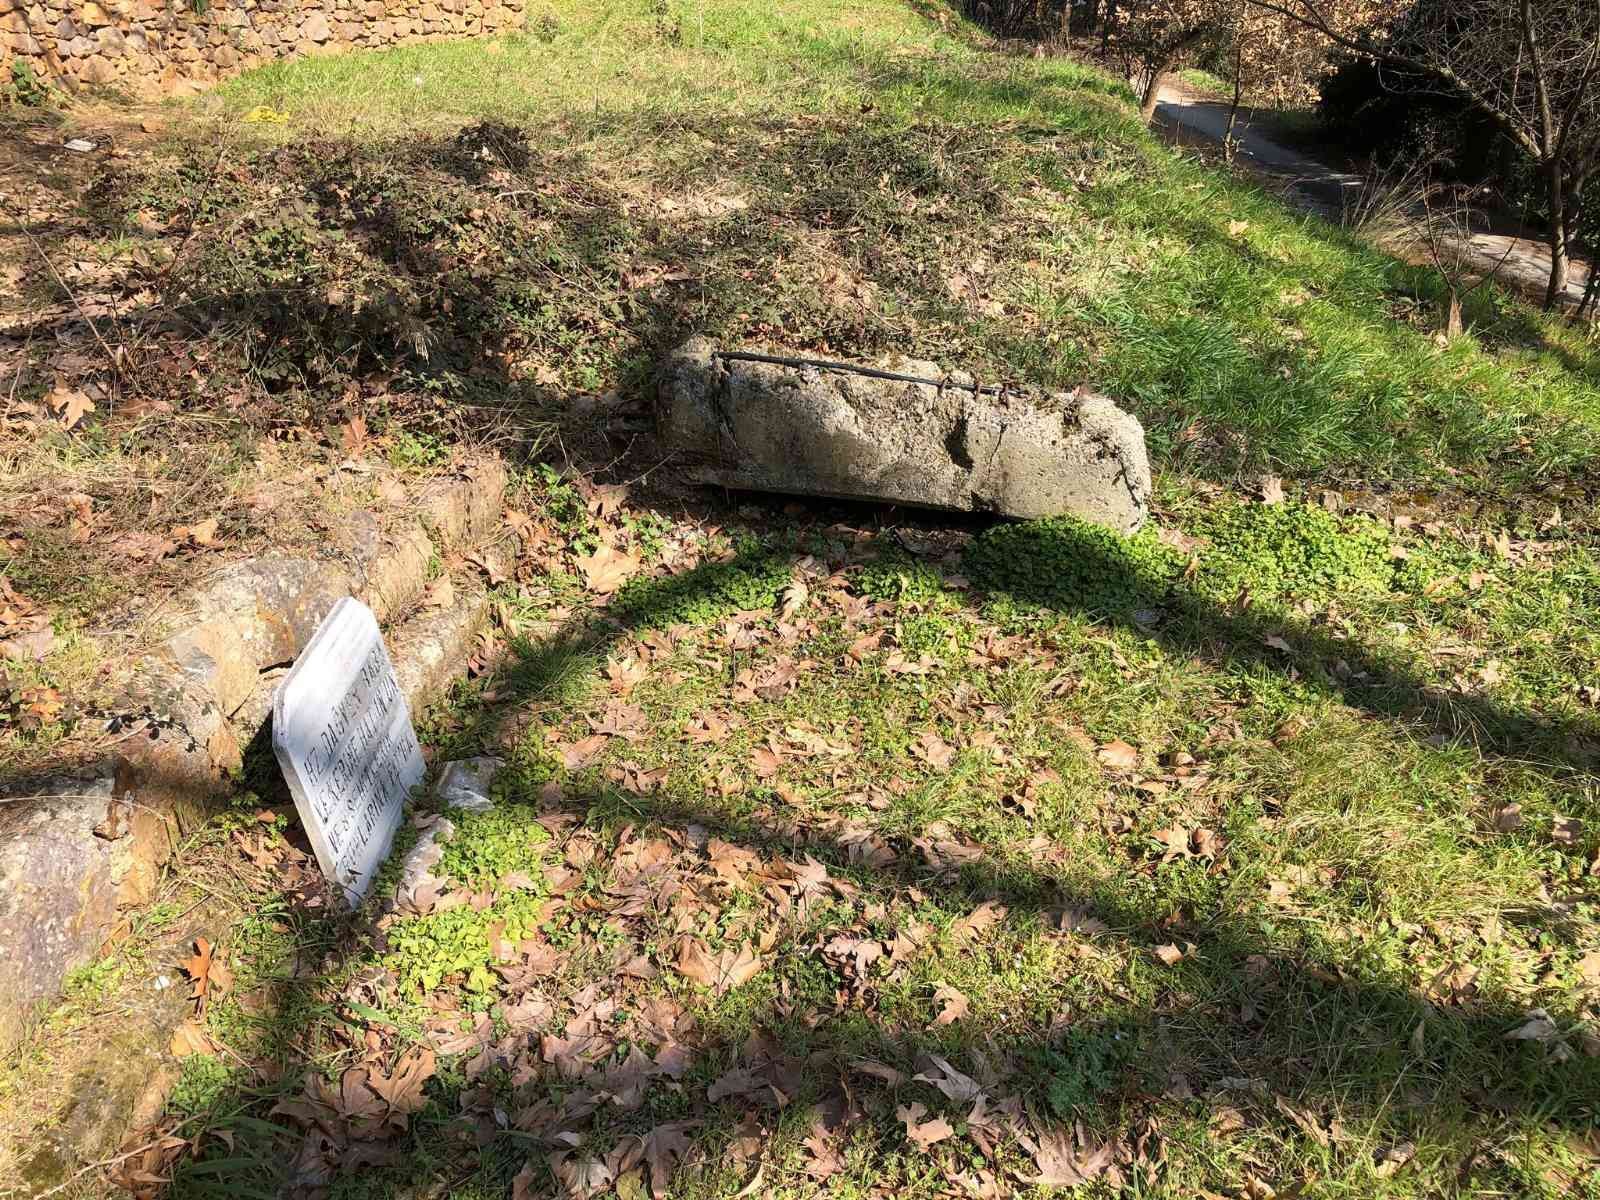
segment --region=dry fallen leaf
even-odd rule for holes
[[[726,1072],[711,1083],[707,1089],[707,1100],[713,1104],[725,1098],[748,1096],[763,1092],[770,1086],[762,1072],[748,1068],[738,1067]]]
[[[87,413],[96,411],[96,405],[83,391],[58,387],[46,396],[46,402],[52,411],[57,414],[64,429],[73,429]]]
[[[962,992],[947,983],[939,983],[935,985],[934,1001],[942,1007],[932,1023],[936,1027],[950,1024],[967,1016],[970,1010],[970,1001]]]
[[[47,657],[55,645],[55,635],[53,629],[47,625],[40,629],[0,640],[0,659],[8,659],[16,661],[40,661]]]
[[[1416,1145],[1412,1142],[1405,1142],[1375,1152],[1374,1173],[1381,1178],[1388,1178],[1398,1171],[1416,1155]]]
[[[435,609],[451,609],[455,603],[454,589],[450,576],[446,573],[441,575],[427,587],[423,602],[425,607]]]
[[[954,1103],[960,1104],[978,1099],[983,1094],[983,1088],[975,1079],[959,1071],[947,1060],[929,1052],[927,1059],[932,1065],[932,1070],[919,1073],[914,1077],[916,1081],[930,1083]]]
[[[1494,816],[1494,826],[1497,832],[1512,832],[1521,826],[1523,819],[1521,805],[1515,802],[1511,802],[1497,809]]]
[[[718,972],[714,987],[719,994],[740,986],[752,979],[762,970],[763,962],[747,945],[735,949],[726,947],[719,958],[717,966]]]
[[[392,1075],[386,1076],[376,1069],[369,1069],[365,1085],[386,1103],[393,1112],[408,1113],[419,1111],[426,1103],[424,1084],[436,1073],[436,1056],[433,1050],[423,1046],[414,1046],[397,1060]]]
[[[181,1023],[175,1032],[169,1047],[171,1055],[181,1058],[196,1054],[210,1055],[215,1053],[217,1046],[206,1031],[192,1020]]]
[[[580,770],[594,760],[609,742],[609,736],[604,734],[593,734],[562,748],[563,763],[567,770],[572,771]]]
[[[836,1138],[820,1117],[813,1121],[808,1134],[803,1143],[805,1153],[802,1160],[802,1168],[806,1174],[816,1179],[826,1179],[844,1170],[845,1166],[844,1158],[836,1143]]]
[[[191,981],[190,999],[196,1001],[199,1008],[203,1009],[211,984],[210,978],[214,959],[214,946],[207,938],[199,937],[193,943],[194,954],[180,964]]]
[[[562,1187],[563,1195],[573,1200],[587,1200],[607,1190],[614,1178],[614,1171],[603,1160],[595,1158],[577,1158],[565,1152],[558,1152],[550,1156],[551,1170]]]
[[[217,518],[212,517],[192,525],[181,525],[173,526],[170,532],[173,539],[180,543],[186,543],[195,547],[205,549],[214,549],[222,545],[217,536],[219,522]]]
[[[1576,972],[1586,985],[1593,986],[1600,985],[1600,950],[1590,950],[1581,957],[1575,965]]]
[[[908,1142],[924,1150],[954,1134],[954,1129],[944,1117],[923,1121],[928,1111],[921,1102],[897,1108],[896,1115],[904,1126]]]
[[[131,531],[117,536],[106,543],[106,548],[136,561],[157,561],[173,553],[177,548],[177,543],[173,540],[160,535],[141,531]]]
[[[368,428],[363,416],[357,414],[339,430],[342,443],[347,455],[353,457],[359,455],[365,447],[368,439]]]
[[[1192,857],[1189,832],[1181,827],[1175,826],[1159,830],[1151,834],[1152,840],[1162,847],[1163,852],[1162,863],[1169,862],[1175,859]]]
[[[1004,919],[1008,911],[1007,907],[996,901],[985,901],[969,914],[953,922],[950,928],[952,937],[959,941],[983,934]]]
[[[1118,739],[1100,746],[1096,752],[1099,760],[1104,766],[1118,770],[1130,770],[1138,765],[1138,752],[1136,748],[1122,740]]]
[[[858,662],[864,660],[867,655],[879,649],[884,635],[882,629],[868,634],[864,634],[849,645],[847,652],[850,658]]]
[[[616,591],[622,584],[642,567],[640,560],[608,545],[601,545],[593,554],[586,556],[577,556],[574,561],[582,573],[589,588],[597,594],[606,595]]]
[[[795,616],[809,601],[809,588],[803,580],[796,578],[784,588],[781,597],[780,620],[791,623]]]
[[[956,749],[944,741],[937,732],[929,730],[923,733],[911,748],[911,753],[937,770],[946,770],[956,758]]]
[[[1040,1133],[1037,1143],[1023,1139],[1033,1156],[1039,1173],[1027,1181],[1045,1187],[1068,1188],[1076,1187],[1104,1173],[1111,1164],[1115,1149],[1115,1142],[1106,1142],[1091,1150],[1085,1147],[1081,1150],[1076,1146],[1072,1131],[1061,1128],[1053,1128]]]
[[[904,1073],[884,1063],[874,1060],[858,1060],[852,1064],[854,1069],[861,1073],[880,1080],[892,1087],[898,1087],[905,1083],[906,1079]]]
[[[701,1123],[695,1120],[680,1120],[660,1124],[642,1137],[642,1153],[648,1170],[651,1189],[658,1196],[663,1195],[670,1186],[677,1162],[688,1154],[691,1144],[687,1134]]]
[[[1551,833],[1552,839],[1559,844],[1570,846],[1576,844],[1582,837],[1582,822],[1576,818],[1558,815],[1553,818]]]

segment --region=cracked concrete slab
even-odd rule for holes
[[[1089,394],[1051,394],[982,388],[971,376],[926,361],[901,358],[864,368],[843,364],[776,362],[738,352],[719,352],[708,339],[695,338],[671,355],[663,372],[658,416],[664,439],[709,481],[752,490],[877,501],[946,510],[988,512],[1022,518],[1070,514],[1128,533],[1142,525],[1148,513],[1151,479],[1142,426],[1106,397]]]

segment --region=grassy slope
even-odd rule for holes
[[[485,116],[531,125],[552,153],[599,157],[665,188],[673,177],[825,190],[827,178],[761,179],[759,157],[782,159],[798,116],[843,123],[838,154],[886,152],[876,139],[905,139],[904,154],[946,186],[995,187],[1001,228],[1021,227],[1015,254],[984,256],[985,238],[955,235],[925,263],[934,284],[958,270],[977,279],[1004,311],[970,314],[958,341],[941,338],[940,353],[1045,383],[1093,382],[1137,405],[1162,453],[1185,431],[1210,469],[1248,459],[1294,470],[1349,469],[1368,481],[1435,477],[1449,467],[1525,481],[1586,465],[1600,406],[1593,350],[1577,334],[1498,301],[1475,314],[1478,335],[1443,351],[1432,345],[1435,297],[1426,278],[1264,198],[1254,187],[1174,160],[1139,129],[1118,87],[1066,61],[999,57],[976,47],[958,22],[949,35],[910,7],[789,0],[759,9],[737,3],[550,5],[539,36],[509,40],[492,56],[480,45],[425,47],[267,68],[225,86],[221,95],[232,113],[265,103],[289,112],[294,128],[345,129],[378,140]],[[881,196],[838,197],[862,227],[836,247],[848,265],[872,281],[875,235],[903,233],[904,205],[881,213]],[[922,334],[889,311],[874,313],[891,330]],[[751,124],[777,122],[757,152]]]
[[[558,273],[538,278],[552,312],[506,317],[519,378],[544,372],[556,391],[639,387],[654,354],[683,328],[854,357],[899,347],[1041,384],[1090,381],[1136,408],[1152,433],[1167,537],[1124,543],[1053,524],[972,536],[933,521],[857,539],[833,512],[713,511],[698,522],[643,497],[597,524],[564,484],[529,481],[528,502],[558,546],[606,537],[689,571],[666,586],[636,584],[610,609],[619,623],[581,628],[586,596],[559,553],[503,599],[526,636],[500,677],[429,723],[442,755],[500,745],[514,760],[507,798],[548,803],[553,779],[582,827],[562,828],[537,861],[580,868],[534,937],[561,960],[539,983],[557,1030],[599,996],[620,1003],[608,1034],[658,1047],[630,1018],[668,996],[694,1017],[690,1074],[577,1121],[587,1155],[603,1156],[666,1120],[690,1117],[706,1169],[677,1176],[678,1195],[732,1196],[763,1162],[765,1191],[935,1196],[959,1173],[1014,1184],[1033,1164],[1009,1133],[987,1154],[962,1105],[921,1082],[884,1086],[849,1069],[862,1056],[919,1071],[929,1049],[984,1077],[992,1101],[1018,1097],[1035,1132],[1080,1119],[1087,1139],[1160,1130],[1128,1177],[1133,1195],[1561,1195],[1594,1192],[1596,840],[1593,685],[1600,659],[1600,577],[1585,500],[1599,410],[1592,347],[1510,303],[1477,313],[1475,335],[1439,349],[1424,278],[1157,146],[1134,124],[1121,89],[1073,65],[988,54],[969,30],[891,3],[667,4],[556,3],[534,37],[299,63],[254,73],[221,89],[225,121],[263,103],[289,112],[287,127],[249,127],[292,147],[342,129],[362,139],[390,195],[417,177],[464,255],[515,228]],[[186,1129],[230,1132],[179,1173],[183,1195],[261,1187],[302,1144],[295,1115],[268,1113],[312,1065],[331,1076],[364,1058],[390,1063],[438,1010],[502,1008],[480,972],[495,912],[390,924],[400,955],[277,897],[274,871],[239,865],[228,888],[256,912],[223,937],[239,979],[210,1022],[232,1053],[190,1061],[175,1107]],[[421,1180],[461,1195],[503,1195],[526,1161],[535,1187],[554,1186],[548,1129],[576,1086],[513,1037],[503,1066],[447,1057],[389,1164],[335,1181],[341,1199],[390,1194]],[[1230,486],[1237,470],[1265,468],[1312,492],[1406,484],[1439,505],[1408,524],[1257,505]],[[457,124],[489,116],[531,127],[535,154],[514,183],[461,179],[433,165]],[[763,969],[742,986],[709,992],[673,971],[683,935],[761,952]],[[641,843],[660,837],[683,884],[641,911],[620,901]],[[707,1085],[737,1064],[798,1082],[797,1103],[705,1099]],[[923,948],[863,973],[826,945],[927,926]],[[245,227],[312,170],[291,156],[239,185]],[[821,1186],[807,1174],[811,1103],[824,1103],[844,1168]],[[926,1152],[907,1145],[895,1110],[913,1101],[950,1117],[956,1134]],[[842,882],[796,911],[784,867],[808,852]],[[706,565],[742,534],[766,539],[772,561],[742,574]],[[592,763],[568,766],[562,748],[618,723]],[[717,866],[701,847],[708,831],[761,857]],[[656,980],[619,979],[614,962],[641,952],[664,969]],[[953,924],[993,898],[1009,911],[972,937]],[[936,1025],[942,984],[967,996],[971,1015]],[[219,827],[189,865],[215,890]],[[1543,1007],[1558,1037],[1506,1040]],[[808,590],[782,621],[779,590],[798,570]],[[755,1029],[807,1064],[768,1063]],[[505,849],[485,830],[477,862]]]

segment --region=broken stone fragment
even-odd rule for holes
[[[898,359],[872,366],[767,360],[767,356],[719,351],[705,338],[695,338],[669,357],[661,381],[659,419],[664,439],[710,482],[752,490],[880,501],[946,510],[988,512],[1021,518],[1071,514],[1125,533],[1137,529],[1147,517],[1152,482],[1142,428],[1135,418],[1101,395],[1022,392],[978,385],[970,376],[919,359]]]
[[[504,760],[486,755],[452,762],[445,765],[435,791],[443,803],[450,808],[474,812],[488,811],[494,807],[490,794],[494,777],[504,765]]]

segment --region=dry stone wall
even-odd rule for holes
[[[9,79],[15,62],[25,63],[37,76],[70,87],[115,85],[140,94],[186,92],[276,59],[441,39],[492,35],[522,27],[526,0],[209,0],[0,0],[0,79]]]

